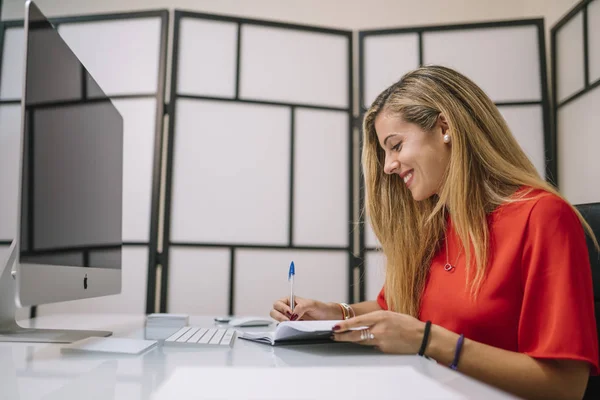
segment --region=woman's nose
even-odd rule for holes
[[[386,161],[386,163],[384,167],[384,172],[387,174],[392,174],[399,168],[400,164],[397,160],[392,160],[394,161]]]

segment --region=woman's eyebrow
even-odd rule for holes
[[[385,138],[383,143],[385,147],[387,141],[392,137],[397,136],[397,134],[391,134],[389,135]]]

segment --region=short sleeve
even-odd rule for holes
[[[522,270],[523,300],[518,330],[518,350],[535,358],[545,358],[580,360],[589,362],[591,366],[590,374],[597,375],[599,371],[598,337],[594,312],[594,303],[592,278],[584,230],[576,214],[566,202],[554,195],[542,196],[533,207],[529,216],[523,251]]]
[[[384,288],[382,288],[378,296],[377,301],[378,305],[384,310],[388,310],[388,306],[386,301],[385,296]]]

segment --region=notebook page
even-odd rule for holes
[[[274,331],[252,332],[243,332],[240,337],[244,339],[249,339],[271,343],[289,340],[299,340],[322,339],[332,332],[333,326],[342,321],[336,320],[318,320],[316,321],[289,321],[281,322]],[[357,330],[365,328],[365,327],[352,328],[352,330]]]
[[[336,320],[319,320],[315,321],[286,321],[279,324],[276,329],[276,339],[284,339],[296,333],[294,332],[330,332],[335,325],[341,321]]]

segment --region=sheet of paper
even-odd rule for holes
[[[450,400],[467,398],[408,366],[396,367],[312,367],[266,368],[186,367],[177,369],[154,393],[152,400],[169,400],[178,398],[224,400],[242,399],[265,400],[343,399],[374,399],[383,400],[404,398],[409,399],[437,399]]]
[[[342,321],[338,320],[318,320],[314,321],[291,321],[280,324],[281,325],[288,325],[296,330],[307,332],[324,331],[328,331],[332,330],[333,326]]]

